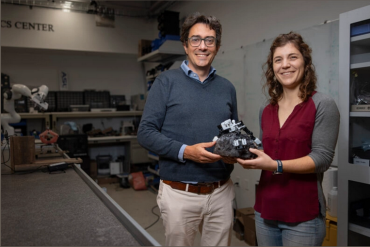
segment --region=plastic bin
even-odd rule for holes
[[[29,111],[29,101],[30,101],[27,97],[23,96],[20,99],[14,100],[14,106],[15,112],[20,113],[28,113]]]
[[[83,105],[83,92],[73,91],[58,91],[60,92],[56,92],[56,111],[61,112],[68,112],[69,110],[70,105]]]
[[[49,103],[48,104],[48,110],[47,108],[46,112],[53,112],[57,111],[56,104],[56,92],[54,91],[49,91],[47,97],[45,98],[45,102]]]
[[[370,33],[370,20],[365,20],[367,21],[363,21],[356,23],[352,24],[351,27],[351,37],[365,34]]]
[[[89,90],[85,90],[83,93],[83,99],[85,105],[90,105],[90,108],[109,108],[110,106],[110,92],[108,91],[101,91]]]
[[[125,95],[110,95],[110,107],[113,108],[117,108],[118,105],[124,105],[126,104],[126,100]]]

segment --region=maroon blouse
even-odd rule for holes
[[[285,172],[280,175],[275,175],[270,171],[263,170],[257,190],[256,195],[256,199],[255,210],[261,213],[261,217],[265,219],[282,221],[287,222],[301,222],[310,220],[316,218],[319,213],[319,206],[317,182],[317,177],[315,173],[307,174],[296,174]],[[267,154],[274,160],[288,160],[300,158],[308,155],[311,151],[312,139],[312,135],[315,123],[316,107],[311,97],[309,100],[296,106],[281,128],[279,124],[278,113],[279,106],[267,105],[263,111],[261,121],[261,126],[263,133],[262,140],[264,151]]]

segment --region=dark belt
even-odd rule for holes
[[[206,183],[190,184],[180,182],[164,180],[162,182],[170,186],[174,189],[190,192],[200,194],[208,194],[212,193],[215,189],[220,187],[225,184],[228,180],[229,179],[217,182]],[[188,189],[186,189],[186,188],[188,184]]]

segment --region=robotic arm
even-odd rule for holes
[[[9,113],[1,114],[1,124],[5,133],[6,130],[9,136],[14,135],[14,128],[9,125],[9,123],[18,123],[21,119],[20,115],[15,112],[14,104],[14,100],[20,99],[23,95],[30,98],[30,100],[34,102],[35,106],[39,106],[41,108],[45,110],[48,108],[48,103],[44,102],[45,99],[48,93],[48,87],[44,85],[40,86],[39,88],[35,88],[31,91],[27,86],[20,84],[14,84],[11,90],[4,93],[4,109]]]

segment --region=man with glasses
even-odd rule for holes
[[[228,119],[234,119],[238,121],[237,111],[236,92],[234,86],[226,79],[217,75],[215,70],[211,65],[221,45],[221,23],[214,17],[196,13],[187,17],[182,27],[181,39],[188,58],[182,63],[181,68],[170,70],[160,74],[154,82],[148,95],[138,133],[138,141],[145,148],[159,155],[160,176],[161,180],[157,200],[165,228],[166,246],[192,246],[198,229],[202,235],[200,245],[205,246],[225,246],[230,245],[233,221],[233,200],[235,195],[233,183],[230,179],[230,175],[234,167],[235,160],[212,153],[215,142],[211,141],[219,132],[217,126],[222,122]]]

